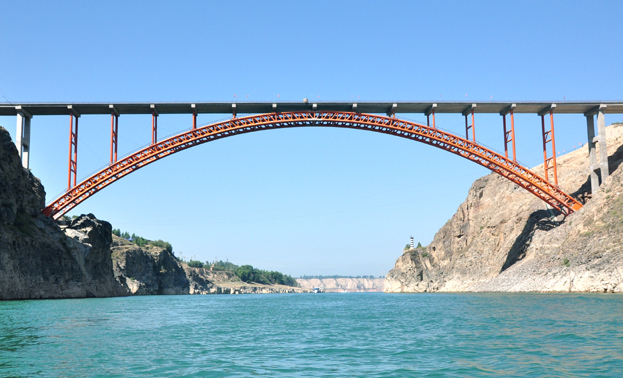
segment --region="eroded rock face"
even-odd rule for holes
[[[164,248],[153,246],[140,247],[124,239],[113,235],[112,257],[114,270],[116,279],[125,289],[131,295],[178,294],[241,294],[309,292],[309,290],[291,287],[276,285],[246,284],[231,272],[213,271],[206,269],[189,267]]]
[[[607,180],[584,208],[570,217],[558,227],[550,230],[537,229],[525,251],[526,258],[520,261],[490,281],[476,284],[470,289],[481,291],[563,291],[586,292],[623,292],[623,169],[617,169]]]
[[[405,250],[403,254],[397,261],[394,269],[388,273],[385,280],[384,287],[384,292],[428,292],[438,290],[438,278],[434,269],[432,269],[428,256],[424,254],[424,248],[413,249]]]
[[[602,187],[582,209],[566,218],[546,208],[545,204],[522,188],[493,173],[474,182],[465,201],[450,220],[440,229],[429,246],[425,248],[407,251],[397,260],[395,268],[386,275],[384,292],[458,291],[623,291],[621,281],[623,246],[620,213],[623,206],[617,203],[617,193],[623,193],[623,186],[620,180],[623,170],[617,168],[623,159],[623,127],[610,126],[608,130],[608,147],[611,176]],[[558,158],[559,183],[562,189],[582,199],[591,197],[587,173],[588,169],[587,146]],[[542,175],[542,166],[534,169]]]
[[[82,217],[74,221],[67,229],[68,236],[50,219],[42,215],[41,211],[45,203],[45,191],[39,180],[22,167],[17,150],[6,130],[0,127],[0,299],[76,298],[83,297],[99,297],[123,295],[122,289],[114,279],[110,257],[110,241],[111,229],[110,224],[96,220],[92,215]]]
[[[376,278],[372,279],[368,278],[324,278],[320,279],[316,278],[307,279],[299,278],[296,280],[300,287],[308,289],[321,288],[326,292],[341,292],[345,291],[356,292],[379,291],[383,290],[384,278]]]
[[[28,170],[22,168],[20,158],[16,147],[13,143],[7,130],[0,126],[0,224],[7,225],[20,225],[25,222],[27,217],[36,217],[45,205],[45,191],[39,180]]]
[[[112,251],[112,257],[115,277],[119,283],[125,286],[130,294],[134,295],[173,294],[190,294],[190,284],[183,266],[174,256],[163,248],[151,246],[140,247],[124,239],[114,236],[114,241]]]
[[[26,234],[18,230],[3,230],[0,239],[0,299],[36,299],[59,298],[103,297],[124,295],[124,291],[114,279],[110,257],[109,243],[101,241],[110,230],[110,225],[96,222],[89,228],[67,228],[71,237],[66,236],[60,228],[47,217],[41,215],[30,220],[30,233]]]

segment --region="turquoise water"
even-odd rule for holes
[[[96,376],[203,377],[250,376],[360,376],[383,377],[424,376],[623,376],[623,295],[498,294],[434,294],[394,295],[378,293],[343,294],[218,295],[204,296],[156,296],[123,298],[0,302],[0,377],[37,376],[70,377]]]

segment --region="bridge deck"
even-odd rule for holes
[[[111,114],[111,104],[119,114],[151,114],[153,110],[152,104],[159,114],[192,114],[195,109],[198,114],[231,114],[235,108],[236,114],[253,114],[274,112],[307,111],[354,111],[362,113],[385,114],[394,110],[395,113],[426,113],[434,105],[435,113],[462,113],[475,104],[474,113],[486,113],[497,114],[507,111],[511,104],[515,104],[514,113],[536,113],[548,111],[555,104],[554,113],[561,114],[582,114],[592,111],[601,105],[605,105],[604,113],[619,114],[623,113],[623,101],[555,102],[355,102],[302,102],[295,102],[177,102],[155,103],[151,102],[141,103],[28,103],[0,104],[0,115],[16,115],[21,109],[32,115],[68,115],[72,109],[79,114]]]

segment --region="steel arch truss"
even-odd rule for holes
[[[349,112],[303,112],[270,113],[233,119],[190,130],[149,146],[126,157],[89,177],[49,204],[44,210],[44,214],[57,219],[94,194],[121,178],[155,161],[185,149],[214,140],[240,134],[264,130],[298,127],[333,127],[359,129],[394,135],[428,144],[455,154],[481,165],[493,171],[522,187],[565,215],[567,215],[583,207],[579,202],[543,177],[493,151],[481,146],[476,143],[438,129],[390,117]]]

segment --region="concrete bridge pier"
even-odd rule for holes
[[[30,114],[19,106],[16,107],[17,113],[16,145],[16,146],[24,168],[29,169],[29,157],[30,135],[30,131],[31,121],[32,115]]]
[[[596,193],[599,189],[600,181],[596,171],[599,169],[601,174],[601,182],[603,183],[609,175],[608,155],[607,148],[605,124],[604,111],[606,105],[602,104],[589,111],[584,114],[587,119],[588,147],[589,149],[589,173],[591,181],[591,187],[592,193]],[[596,146],[599,142],[600,149],[599,164],[597,162],[597,155]],[[595,136],[594,118],[596,114],[597,118],[597,128],[598,134]]]

